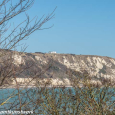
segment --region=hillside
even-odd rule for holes
[[[87,76],[91,78],[92,82],[98,81],[101,85],[100,80],[103,80],[110,81],[114,82],[115,74],[115,59],[113,58],[101,56],[89,55],[83,55],[65,54],[59,54],[41,53],[25,53],[9,51],[5,51],[11,53],[12,57],[13,58],[12,63],[15,68],[16,69],[17,67],[17,70],[15,70],[15,76],[19,78],[31,78],[35,77],[38,78],[42,78],[46,79],[49,78],[61,80],[66,79],[77,77],[85,77]],[[18,70],[20,70],[21,71],[17,71]]]

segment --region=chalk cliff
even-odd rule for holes
[[[82,55],[66,54],[40,53],[41,52],[35,53],[26,53],[16,52],[11,54],[13,59],[12,63],[14,64],[15,68],[22,68],[22,70],[25,69],[25,70],[19,73],[18,72],[15,74],[18,78],[33,77],[47,78],[58,79],[64,79],[69,78],[74,76],[75,77],[81,76],[84,77],[87,75],[92,79],[92,82],[99,81],[103,79],[110,80],[113,82],[115,82],[115,59],[113,58],[101,56],[89,55]],[[12,52],[11,50],[10,52]]]

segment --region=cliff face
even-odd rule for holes
[[[113,58],[100,56],[88,55],[83,55],[65,54],[59,54],[41,53],[27,53],[15,52],[10,51],[12,55],[13,60],[12,62],[16,69],[17,68],[21,68],[19,72],[15,72],[15,74],[18,78],[29,77],[33,77],[48,78],[64,79],[72,77],[76,77],[80,76],[85,77],[86,75],[86,74],[92,78],[92,82],[98,81],[101,79],[111,80],[111,81],[115,82],[115,59]]]
[[[55,69],[62,71],[66,71],[64,70],[67,69],[65,70],[70,69],[80,72],[82,72],[82,70],[86,70],[92,77],[96,76],[97,77],[103,77],[112,78],[110,77],[114,78],[115,76],[115,60],[114,58],[99,56],[83,55],[66,54],[56,54],[40,53],[23,53],[23,55],[21,55],[15,54],[14,57],[14,64],[19,65],[22,63],[22,64],[26,64],[27,62],[32,61],[39,67],[47,64],[49,60],[53,60],[53,65],[51,66],[55,67],[51,69],[57,70]]]

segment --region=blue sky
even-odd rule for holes
[[[39,19],[44,13],[46,15],[52,12],[55,7],[57,6],[57,8],[55,12],[55,18],[49,21],[44,27],[48,27],[54,24],[54,26],[50,29],[43,30],[39,31],[37,31],[31,35],[30,36],[28,40],[22,42],[29,46],[28,47],[25,52],[44,52],[55,51],[58,53],[68,53],[75,54],[80,55],[78,54],[87,55],[96,55],[114,57],[115,59],[115,0],[36,0],[32,8],[26,12],[30,15],[30,19],[37,15]],[[26,16],[22,15],[15,17],[15,22],[18,23],[22,20],[24,20]],[[21,16],[21,19],[19,17]]]

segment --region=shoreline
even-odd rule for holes
[[[58,85],[56,86],[57,85],[53,86],[49,85],[51,86],[44,86],[42,85],[38,87],[39,86],[32,85],[26,86],[28,85],[21,85],[20,84],[19,89],[21,88],[25,89],[32,88],[70,88],[75,87],[75,86],[67,85],[63,86],[65,85]],[[0,90],[5,89],[18,89],[16,85],[12,85],[10,86],[2,86],[1,85]],[[107,86],[110,88],[115,88],[115,86],[111,87],[113,86]],[[103,88],[105,86],[100,86],[102,87],[98,87],[98,88]],[[83,88],[83,86],[79,86],[81,88]],[[93,87],[93,88],[97,88],[97,87]],[[76,87],[77,87],[77,86],[76,86]]]
[[[23,89],[32,88],[46,88],[44,87],[49,88],[65,88],[63,87],[67,88],[74,87],[72,86],[60,86],[62,85],[58,86],[40,86],[38,87],[34,85],[30,85],[28,86],[24,85],[20,85],[19,88],[25,88]],[[2,86],[1,85],[0,90],[5,89],[18,89],[17,86],[13,85],[9,86]]]

